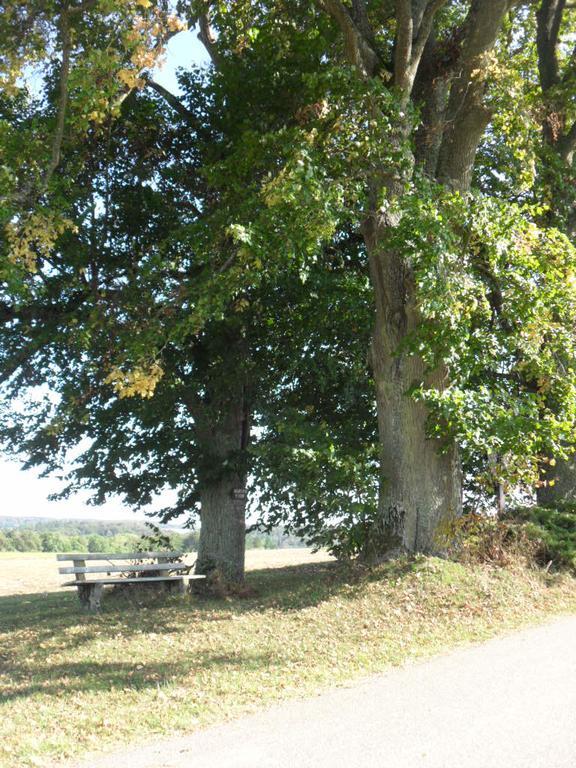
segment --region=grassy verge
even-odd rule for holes
[[[221,602],[201,602],[194,598],[172,598],[137,607],[126,598],[108,598],[100,615],[86,616],[79,612],[75,594],[50,593],[0,597],[0,766],[39,766],[94,750],[183,731],[244,713],[284,698],[306,695],[326,687],[464,642],[477,640],[563,612],[576,612],[576,580],[568,576],[463,565],[424,557],[415,561],[390,564],[370,572],[356,571],[325,563],[251,572],[248,579],[259,595],[254,598]]]

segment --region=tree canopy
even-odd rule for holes
[[[56,471],[74,454],[67,492],[85,485],[98,501],[119,491],[131,505],[145,506],[165,487],[176,493],[163,518],[201,513],[200,570],[221,569],[234,581],[242,578],[247,486],[264,525],[281,524],[342,554],[379,557],[402,551],[443,549],[442,536],[465,502],[490,504],[497,486],[506,492],[554,489],[559,466],[570,466],[576,417],[574,192],[576,12],[565,0],[434,0],[223,3],[107,0],[26,4],[15,0],[0,13],[3,92],[0,98],[1,210],[0,368],[6,404],[2,430],[5,445],[47,471]],[[153,79],[169,37],[194,26],[210,58],[210,66],[179,71],[179,92],[171,93]]]

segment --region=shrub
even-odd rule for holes
[[[537,559],[539,544],[530,534],[525,525],[514,520],[502,520],[495,517],[476,514],[468,514],[453,520],[448,537],[451,542],[448,549],[448,555],[464,563],[480,562],[502,567],[509,566],[515,562],[532,563]]]
[[[562,504],[555,508],[533,507],[521,507],[510,510],[507,514],[506,519],[522,525],[530,538],[537,544],[536,558],[540,565],[552,565],[557,568],[566,568],[576,571],[576,504]]]

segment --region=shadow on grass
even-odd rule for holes
[[[232,617],[257,612],[295,612],[318,605],[333,598],[352,599],[369,582],[400,578],[414,569],[414,561],[402,560],[372,569],[329,562],[257,570],[247,573],[247,583],[256,593],[249,598],[208,599],[191,595],[185,597],[170,595],[164,592],[108,591],[102,599],[102,611],[97,614],[84,613],[81,609],[74,588],[69,591],[0,597],[0,670],[13,679],[20,665],[30,673],[30,660],[34,659],[34,673],[46,666],[50,667],[50,675],[58,675],[58,671],[48,661],[50,654],[71,652],[98,638],[112,638],[119,633],[124,638],[148,634],[181,633],[183,624],[228,622]],[[114,675],[109,664],[102,669],[96,665],[103,675],[104,686],[111,685]],[[78,665],[79,677],[90,672],[90,665]],[[33,691],[45,690],[44,683],[40,681]],[[167,664],[173,671],[169,674],[178,674],[177,666]],[[206,661],[206,667],[218,662],[211,659]],[[77,669],[72,662],[66,669]],[[159,666],[157,674],[164,674]]]
[[[252,654],[247,651],[229,656],[204,652],[199,652],[193,660],[167,661],[136,665],[136,661],[128,662],[100,662],[86,661],[53,665],[44,669],[34,671],[33,677],[25,665],[16,665],[10,672],[10,684],[2,694],[2,700],[6,702],[24,698],[37,694],[59,696],[65,691],[67,696],[77,693],[89,693],[116,690],[142,692],[148,690],[157,690],[162,686],[188,675],[197,673],[207,669],[251,669],[266,668],[275,662],[269,654]]]
[[[256,590],[258,597],[254,600],[239,601],[239,611],[245,605],[248,610],[253,610],[253,602],[257,603],[259,608],[279,611],[296,611],[317,605],[334,597],[353,599],[366,584],[373,582],[398,579],[414,570],[416,561],[408,558],[391,562],[372,568],[355,564],[329,562],[254,571],[248,573],[248,583]]]
[[[221,599],[206,598],[201,595],[174,596],[162,590],[144,590],[140,587],[125,590],[105,589],[100,614],[85,613],[80,607],[75,589],[60,591],[0,596],[0,632],[8,632],[28,628],[42,629],[44,622],[49,622],[48,631],[52,632],[57,625],[71,626],[75,624],[86,626],[108,623],[115,618],[122,619],[128,614],[139,614],[137,632],[149,626],[151,631],[170,631],[163,623],[163,610],[206,613],[210,611],[212,620],[227,620],[232,613],[242,613],[257,610],[298,610],[313,606],[342,593],[352,595],[366,583],[399,578],[415,569],[414,559],[402,559],[373,568],[343,563],[327,562],[253,570],[247,573],[247,583],[255,593],[246,599],[233,597]]]

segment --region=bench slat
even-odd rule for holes
[[[61,585],[63,587],[71,586],[82,587],[92,584],[114,584],[133,583],[182,580],[205,579],[205,575],[191,575],[187,576],[177,575],[179,576],[165,577],[150,577],[130,578],[124,579],[120,578],[102,579],[96,579],[83,582],[74,581],[66,582]]]
[[[127,564],[123,566],[115,566],[105,565],[78,567],[59,567],[59,574],[76,574],[99,573],[118,573],[154,571],[187,570],[192,566],[181,563],[160,563],[158,564],[145,564],[143,565]]]
[[[81,560],[129,560],[146,559],[162,557],[163,558],[168,557],[172,558],[184,556],[184,552],[159,551],[154,552],[146,551],[148,552],[124,553],[87,553],[57,554],[56,561]]]

